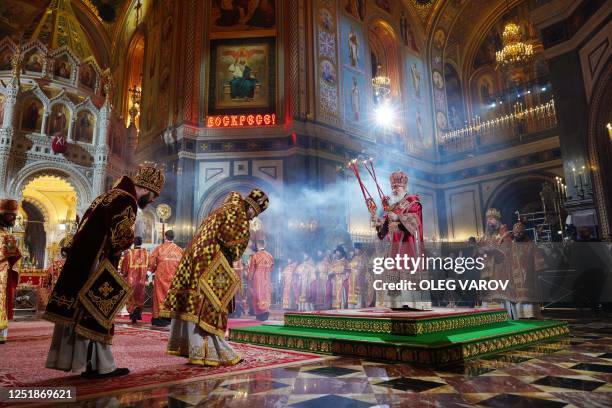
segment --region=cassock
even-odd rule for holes
[[[133,289],[132,297],[128,300],[127,309],[131,315],[138,307],[142,311],[144,306],[145,296],[145,291],[149,258],[149,254],[147,250],[143,248],[133,248],[126,251],[121,262],[121,272],[126,278],[128,283]]]
[[[15,295],[15,290],[19,279],[18,272],[12,268],[21,257],[21,255],[16,243],[15,239],[7,229],[0,227],[0,343],[4,343],[7,339],[8,333],[8,321],[13,318],[13,310]]]
[[[155,274],[153,285],[153,318],[159,318],[161,308],[162,308],[168,292],[172,283],[172,280],[179,265],[183,252],[179,246],[170,241],[166,241],[154,249],[149,260],[149,271]]]
[[[406,255],[411,258],[420,256],[424,254],[423,241],[422,207],[417,195],[406,194],[400,199],[391,205],[388,212],[397,215],[397,220],[391,220],[391,216],[386,216],[383,224],[376,229],[379,239],[388,241],[390,245],[387,257],[394,258],[398,255],[402,257]],[[396,308],[407,306],[419,309],[427,309],[431,307],[430,294],[424,291],[390,290],[385,293],[381,303],[384,307]],[[419,281],[424,278],[422,269],[413,274],[409,271],[401,270],[388,270],[386,282],[398,282],[405,280],[415,282],[418,288]]]
[[[114,188],[96,198],[88,208],[80,222],[67,254],[64,266],[55,286],[51,292],[43,318],[56,324],[45,367],[65,371],[82,372],[88,368],[101,374],[112,373],[116,368],[111,349],[114,327],[111,320],[105,318],[105,313],[87,307],[85,303],[89,297],[88,293],[83,293],[82,289],[90,284],[90,278],[95,279],[98,267],[107,261],[116,269],[122,252],[131,246],[134,240],[134,226],[137,210],[136,191],[134,181],[124,175]],[[104,279],[104,283],[90,294],[97,297],[100,303],[105,300],[101,296],[107,294],[129,293],[128,289],[111,279]],[[123,302],[115,301],[110,316],[123,306]]]
[[[249,284],[250,284],[249,291],[251,292],[254,311],[257,318],[261,320],[266,320],[269,312],[271,301],[271,295],[272,289],[270,279],[274,263],[274,258],[269,252],[264,249],[260,249],[251,255],[248,268]]]
[[[231,265],[240,258],[250,240],[249,223],[245,201],[238,192],[230,192],[220,207],[213,211],[201,224],[194,238],[184,252],[166,298],[160,316],[171,318],[170,336],[167,348],[168,354],[187,357],[192,364],[217,366],[222,365],[234,365],[242,359],[224,339],[229,313],[233,311],[233,298],[241,281]]]

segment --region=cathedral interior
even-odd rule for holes
[[[606,322],[612,311],[612,87],[612,2],[603,0],[1,0],[0,5],[0,198],[14,198],[21,204],[13,232],[22,251],[18,294],[38,285],[92,201],[124,175],[134,175],[142,163],[154,163],[165,171],[165,187],[154,204],[138,212],[134,229],[149,251],[164,241],[164,231],[173,230],[178,246],[188,246],[202,221],[234,190],[245,196],[253,187],[266,191],[271,206],[251,223],[251,241],[263,241],[276,262],[271,275],[271,320],[283,320],[283,268],[302,257],[304,249],[326,252],[343,245],[351,259],[357,246],[379,250],[371,212],[364,198],[392,193],[388,178],[397,170],[407,174],[407,191],[421,200],[423,242],[431,251],[454,256],[487,233],[489,209],[496,209],[499,223],[510,229],[520,220],[534,244],[560,252],[573,242],[589,242],[607,265],[588,276],[575,267],[576,276],[559,279],[560,266],[543,277],[547,299],[541,299],[543,317],[569,321],[569,336],[499,354],[479,356],[447,370],[356,353],[331,359],[298,361],[297,355],[279,355],[288,364],[269,368],[261,361],[242,372],[160,372],[154,378],[137,377],[128,388],[116,384],[96,392],[79,383],[76,406],[184,407],[189,406],[359,407],[378,406],[516,406],[603,407],[612,405],[612,326]],[[38,383],[57,387],[62,381],[39,376],[28,382],[0,363],[0,387]],[[16,313],[17,323],[39,325],[36,313]],[[436,306],[455,306],[458,297],[431,296]],[[143,331],[133,335],[150,341],[164,331]],[[571,297],[584,286],[598,289],[584,297]],[[134,342],[134,350],[146,357],[147,351]],[[243,352],[256,360],[257,353],[247,348]],[[244,332],[232,335],[239,345]],[[268,340],[252,341],[263,348]]]

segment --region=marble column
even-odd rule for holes
[[[12,142],[16,133],[15,125],[17,121],[18,112],[16,108],[17,106],[17,97],[20,91],[19,70],[14,65],[13,75],[6,85],[4,116],[2,126],[0,129],[0,197],[5,197],[7,194],[8,168],[10,157]]]

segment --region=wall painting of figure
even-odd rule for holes
[[[236,40],[214,40],[212,44],[211,57],[213,69],[211,70],[210,87],[209,112],[226,113],[230,110],[234,112],[247,111],[251,113],[270,113],[274,111],[275,103],[274,39],[264,38],[260,39]]]

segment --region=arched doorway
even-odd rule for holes
[[[512,180],[499,186],[486,203],[485,210],[489,208],[495,208],[499,210],[502,216],[502,223],[511,228],[518,220],[516,212],[523,214],[543,211],[540,193],[545,183],[554,184],[554,178],[543,175],[535,175],[533,176],[513,178]]]
[[[600,236],[604,239],[612,241],[612,177],[609,177],[612,173],[612,111],[610,107],[612,103],[612,65],[609,58],[597,84],[593,88],[594,92],[591,102],[588,135],[588,150],[589,160],[592,170],[594,193],[594,198],[600,225]]]
[[[252,177],[240,176],[238,177],[233,177],[230,181],[224,180],[212,186],[204,195],[197,213],[195,226],[196,228],[207,215],[221,204],[229,192],[234,191],[238,191],[244,198],[254,188],[259,188],[265,191],[270,198],[270,208],[257,217],[260,224],[258,227],[257,237],[265,237],[267,244],[267,250],[276,257],[280,256],[282,250],[281,245],[281,236],[283,232],[280,223],[275,221],[283,218],[278,203],[279,199],[275,189],[268,183],[262,180]],[[179,230],[174,233],[181,233],[184,231]]]
[[[40,175],[29,180],[22,189],[22,206],[24,214],[24,237],[23,242],[28,253],[33,267],[42,268],[49,264],[58,253],[59,243],[68,233],[74,230],[77,216],[77,193],[73,187],[66,179],[59,176],[45,175]]]

